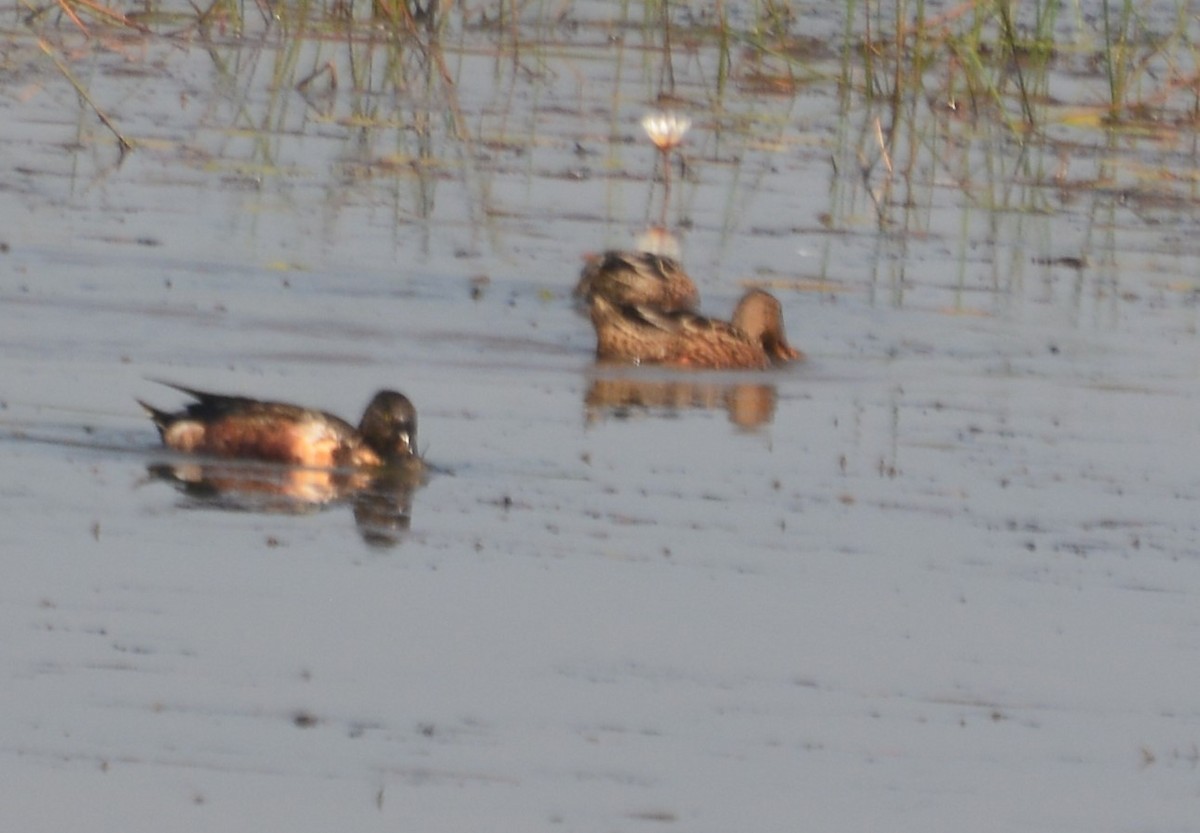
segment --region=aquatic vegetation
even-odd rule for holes
[[[685,135],[691,126],[691,120],[684,116],[672,112],[648,113],[642,121],[643,128],[653,144],[664,154],[676,149],[682,142]]]
[[[661,158],[663,187],[662,209],[659,220],[660,227],[666,225],[671,189],[671,173],[670,154],[682,144],[684,137],[691,126],[691,119],[673,112],[656,112],[645,115],[642,120],[642,127],[651,141],[658,150]]]
[[[1024,4],[979,2],[934,10],[919,0],[853,0],[823,18],[788,0],[704,6],[659,2],[471,5],[393,0],[253,4],[219,0],[197,8],[172,0],[118,13],[95,0],[64,0],[28,11],[30,42],[81,101],[74,145],[106,152],[113,146],[94,125],[114,136],[117,161],[131,148],[161,142],[156,120],[130,117],[136,95],[96,94],[100,82],[126,74],[170,75],[184,54],[207,61],[213,88],[199,92],[188,86],[198,67],[178,71],[187,102],[203,97],[205,142],[188,135],[177,144],[180,163],[250,189],[288,190],[302,184],[326,194],[331,228],[350,205],[386,206],[397,241],[413,228],[425,253],[437,228],[461,229],[460,252],[504,251],[510,229],[553,211],[571,217],[585,249],[629,248],[630,226],[704,232],[718,259],[749,231],[781,237],[799,228],[817,237],[818,274],[783,276],[789,286],[828,285],[844,244],[836,235],[868,233],[888,299],[904,302],[911,246],[938,230],[938,207],[953,201],[959,237],[944,246],[959,263],[965,288],[972,246],[1027,240],[1024,226],[1084,193],[1103,195],[1114,181],[1153,204],[1182,195],[1187,177],[1144,159],[1135,175],[1118,152],[1184,141],[1200,112],[1195,24],[1184,5],[1105,2],[1093,19],[1049,0]],[[792,196],[804,206],[797,218],[780,211],[751,221],[789,167],[827,167],[827,187]],[[579,183],[564,208],[540,182]]]

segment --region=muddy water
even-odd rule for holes
[[[766,374],[690,375],[595,368],[590,328],[568,297],[584,252],[630,244],[660,213],[658,158],[637,124],[666,84],[660,31],[640,17],[610,25],[607,8],[580,3],[554,24],[530,18],[502,28],[455,20],[438,40],[404,44],[399,62],[371,34],[285,39],[276,25],[166,39],[113,30],[86,43],[64,24],[51,41],[136,148],[126,156],[23,29],[14,29],[3,115],[0,365],[6,720],[0,743],[4,805],[24,829],[262,829],[636,829],[654,822],[700,830],[870,827],[886,817],[895,829],[1178,829],[1194,822],[1197,599],[1197,242],[1189,132],[1108,135],[1052,109],[1045,138],[1021,143],[990,118],[966,121],[948,106],[912,111],[887,155],[913,164],[888,176],[873,125],[888,114],[838,92],[839,56],[809,44],[784,95],[748,50],[736,50],[723,87],[713,39],[676,37],[672,93],[696,123],[676,161],[669,217],[709,312],[726,315],[747,282],[773,287],[806,364]],[[169,406],[181,400],[151,379],[300,401],[354,417],[376,388],[398,387],[418,403],[421,447],[435,470],[386,542],[362,527],[351,500],[320,508],[214,500],[153,476],[167,456],[133,397]],[[1066,67],[1051,79],[1069,103],[1090,104],[1103,80]],[[321,76],[301,96],[294,84],[329,60],[338,68],[336,90]],[[842,31],[833,10],[811,24],[817,35]]]

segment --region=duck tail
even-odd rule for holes
[[[219,394],[215,394],[185,386],[178,383],[155,377],[144,377],[149,381],[165,386],[199,400],[225,398],[230,398]]]
[[[156,408],[141,399],[137,399],[138,404],[145,410],[159,431],[162,436],[172,419],[172,415],[168,412]]]

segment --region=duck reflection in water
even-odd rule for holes
[[[774,416],[777,394],[774,384],[699,382],[686,379],[642,379],[627,377],[593,378],[585,394],[586,422],[591,424],[607,418],[627,419],[636,411],[673,413],[691,409],[724,409],[730,421],[741,428],[751,430],[770,423]]]
[[[363,538],[373,545],[393,545],[410,524],[412,495],[425,481],[428,469],[416,452],[416,411],[405,395],[392,391],[377,392],[356,428],[332,414],[291,404],[210,393],[167,383],[196,400],[179,412],[167,412],[141,402],[160,432],[164,445],[173,450],[204,455],[210,459],[163,462],[149,466],[151,475],[171,481],[198,505],[241,511],[301,513],[351,502]]]

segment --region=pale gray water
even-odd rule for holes
[[[306,41],[294,69],[273,30],[211,44],[116,33],[87,45],[64,24],[54,29],[95,98],[139,145],[120,165],[115,145],[19,26],[10,31],[12,74],[0,103],[5,172],[0,199],[0,425],[5,721],[0,747],[4,815],[20,830],[537,830],[785,830],[1183,830],[1195,823],[1200,562],[1197,534],[1196,238],[1191,131],[1136,138],[1056,121],[1050,142],[1019,145],[1000,128],[918,118],[897,141],[917,146],[913,179],[897,182],[883,225],[855,167],[858,147],[875,153],[870,107],[838,105],[836,43],[801,66],[813,79],[785,97],[734,84],[717,98],[712,42],[676,43],[676,92],[695,121],[672,213],[708,312],[727,315],[745,280],[773,281],[807,364],[767,374],[701,376],[705,385],[764,385],[766,425],[739,425],[727,400],[713,408],[590,408],[592,332],[568,298],[584,252],[630,242],[657,215],[656,156],[637,123],[657,93],[661,57],[637,10],[628,28],[602,26],[606,6],[574,4],[566,24],[446,30],[442,46],[453,89],[409,52],[407,92],[355,96],[338,39]],[[418,403],[421,445],[439,472],[413,498],[411,528],[391,550],[365,545],[348,505],[302,515],[220,511],[146,475],[164,456],[134,396],[171,406],[181,399],[150,379],[311,403],[355,419],[373,390],[397,386]],[[325,59],[342,66],[336,94],[309,105],[291,87]],[[1100,79],[1063,73],[1053,84],[1089,104]],[[837,10],[823,10],[811,28],[840,32]],[[679,383],[680,376],[641,371],[616,378]],[[749,78],[749,57],[735,49],[735,78]],[[452,137],[452,105],[467,138]]]

